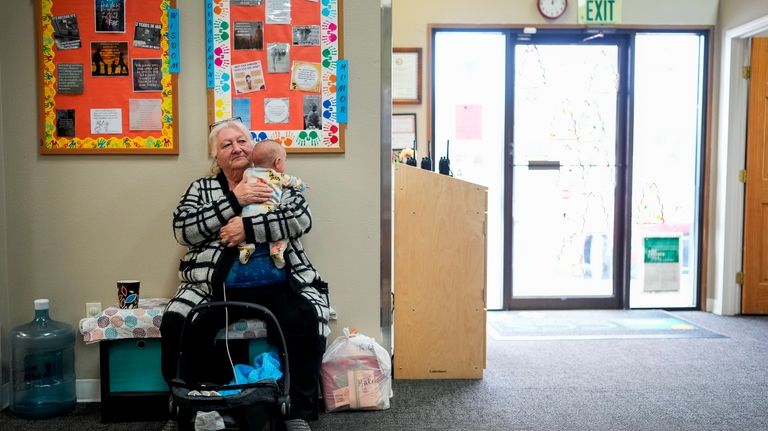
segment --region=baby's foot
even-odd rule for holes
[[[275,265],[278,269],[281,269],[285,267],[285,262],[284,257],[281,252],[277,254],[272,254],[271,257]]]
[[[239,246],[240,253],[239,254],[239,260],[241,264],[246,264],[251,256],[255,250],[255,244],[243,244]]]

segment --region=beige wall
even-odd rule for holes
[[[768,15],[768,3],[764,0],[721,0],[718,21],[718,26],[722,33],[730,29],[749,22],[761,17]]]
[[[175,243],[171,229],[171,215],[176,202],[191,180],[207,173],[210,164],[204,139],[207,133],[204,53],[203,8],[200,2],[179,2],[180,16],[182,72],[179,76],[179,104],[180,156],[39,156],[37,149],[33,1],[23,1],[6,8],[0,19],[0,40],[13,42],[0,44],[0,75],[2,79],[2,157],[6,162],[4,175],[0,175],[0,198],[5,184],[5,221],[0,213],[0,240],[0,310],[4,325],[14,326],[32,319],[34,298],[49,297],[52,317],[76,326],[85,311],[84,302],[101,302],[105,307],[116,302],[115,279],[134,278],[142,280],[141,295],[147,297],[171,296],[178,284],[176,270],[183,248]],[[333,328],[336,336],[342,326],[355,326],[368,335],[379,336],[379,237],[380,21],[380,0],[349,0],[344,3],[344,57],[350,60],[350,111],[345,155],[290,155],[289,170],[312,184],[308,196],[314,213],[314,228],[305,241],[310,258],[330,285],[332,306],[338,311],[339,321]],[[77,378],[98,378],[98,347],[77,342]],[[4,253],[6,241],[13,252]]]

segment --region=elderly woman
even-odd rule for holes
[[[246,204],[266,202],[272,192],[266,184],[246,181],[242,173],[249,167],[253,143],[250,132],[239,120],[234,119],[215,124],[209,134],[209,142],[214,152],[213,175],[194,180],[182,197],[173,215],[173,227],[176,240],[189,249],[180,262],[179,274],[181,281],[178,291],[166,308],[161,325],[162,339],[162,370],[166,381],[175,378],[180,329],[185,317],[194,305],[213,300],[227,299],[263,304],[276,316],[286,338],[289,359],[291,410],[291,419],[285,423],[289,430],[310,430],[306,422],[314,416],[318,385],[319,369],[329,330],[327,325],[329,313],[327,287],[310,262],[299,239],[312,227],[311,214],[304,196],[295,189],[285,189],[278,207],[273,212],[249,217],[240,217],[241,211]],[[287,239],[289,244],[285,252],[286,266],[282,269],[275,268],[267,253],[249,263],[260,270],[243,272],[237,259],[239,242],[247,241],[266,248],[268,241]]]

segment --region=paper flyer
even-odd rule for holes
[[[129,99],[129,129],[133,131],[142,130],[162,130],[162,99]]]
[[[263,71],[261,61],[257,60],[252,62],[236,64],[232,66],[232,71],[236,93],[237,94],[241,94],[265,90],[266,89]]]
[[[291,81],[291,89],[316,93],[320,93],[321,77],[321,64],[317,63],[300,61],[294,61],[292,66]]]
[[[90,114],[91,134],[122,134],[122,113],[121,109],[117,108],[115,109],[91,109]]]

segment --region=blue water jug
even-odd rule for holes
[[[34,300],[35,317],[32,322],[13,328],[10,335],[12,345],[11,376],[12,387],[10,409],[16,415],[28,418],[45,418],[70,412],[75,409],[76,399],[74,360],[74,349],[75,333],[72,326],[52,320],[49,316],[49,301],[45,299]]]

